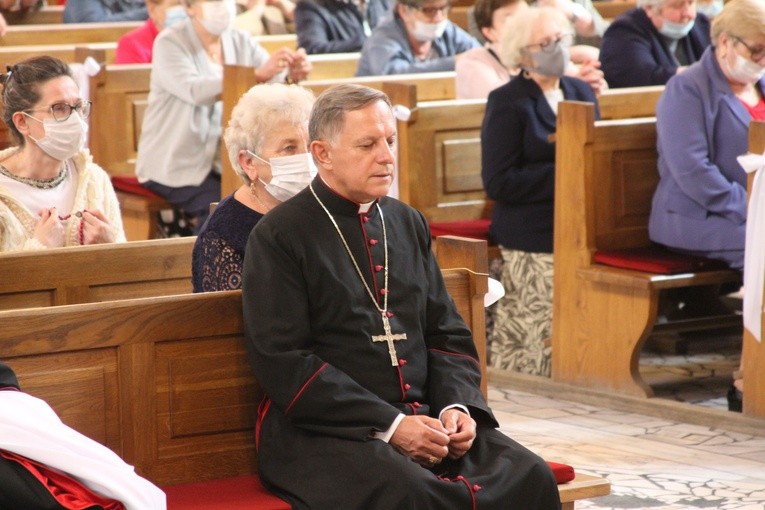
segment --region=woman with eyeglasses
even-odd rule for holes
[[[87,137],[87,118],[90,112],[91,103],[83,99],[66,63],[52,57],[42,56],[28,59],[8,68],[8,72],[2,77],[3,118],[19,145],[0,152],[0,252],[126,241],[117,199],[106,172],[93,162],[89,152],[83,147]]]
[[[649,222],[649,235],[652,240],[676,251],[725,261],[733,269],[743,271],[747,205],[746,175],[736,158],[748,151],[748,124],[753,120],[765,120],[765,4],[760,0],[731,0],[713,20],[711,33],[713,46],[707,49],[699,61],[684,72],[670,79],[657,105],[657,145],[659,156],[658,167],[660,180],[654,195]],[[740,394],[743,384],[732,390],[729,405],[731,410],[741,410]]]
[[[569,60],[568,47],[572,40],[572,29],[569,21],[560,10],[550,7],[530,7],[510,18],[500,44],[500,55],[505,62],[522,70],[518,76],[489,94],[481,134],[483,184],[487,195],[495,202],[490,230],[491,239],[500,246],[503,260],[502,280],[507,294],[496,305],[494,328],[489,340],[489,365],[504,369],[549,376],[550,369],[553,259],[552,255],[555,166],[555,144],[548,139],[555,130],[557,106],[563,99],[598,103],[591,87],[580,79],[563,75]]]

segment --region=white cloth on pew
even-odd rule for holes
[[[744,272],[744,285],[743,318],[744,327],[750,331],[757,341],[761,341],[762,332],[763,292],[765,285],[765,251],[761,242],[765,237],[765,186],[762,175],[765,170],[765,154],[747,154],[738,157],[738,161],[747,173],[755,172],[754,180],[750,194],[747,215]]]
[[[23,392],[3,390],[0,394],[0,448],[46,465],[72,476],[92,490],[102,495],[122,502],[127,510],[166,510],[166,500],[164,492],[150,482],[136,474],[134,469],[108,448],[65,425],[46,402]]]

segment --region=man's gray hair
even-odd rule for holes
[[[331,87],[323,92],[316,101],[312,110],[309,125],[309,138],[311,142],[318,140],[334,141],[344,126],[345,118],[345,113],[363,109],[369,105],[378,102],[384,102],[392,111],[392,105],[387,95],[381,91],[357,84],[344,84]]]
[[[254,86],[241,97],[232,111],[230,120],[224,134],[224,140],[232,166],[246,185],[251,181],[239,164],[238,155],[241,150],[248,150],[260,156],[263,144],[268,134],[272,133],[277,125],[284,122],[297,126],[305,126],[308,121],[314,101],[312,92],[296,85],[272,84],[260,84]]]

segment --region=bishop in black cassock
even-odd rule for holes
[[[448,294],[431,249],[430,231],[421,213],[397,200],[384,196],[362,205],[326,185],[320,160],[319,176],[306,189],[268,213],[250,234],[243,269],[243,309],[248,347],[254,372],[267,397],[259,407],[256,435],[260,475],[265,485],[298,509],[418,509],[493,509],[544,510],[561,508],[555,479],[543,460],[497,430],[498,424],[481,393],[479,364],[472,336]],[[478,423],[475,441],[464,456],[424,467],[379,436],[390,430],[399,415],[426,415],[437,419],[442,409],[458,404]],[[382,314],[388,319],[390,333],[399,339],[385,342],[386,326]]]

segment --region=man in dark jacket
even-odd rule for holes
[[[704,51],[710,44],[710,23],[703,14],[697,14],[694,0],[638,0],[638,7],[627,12],[617,18],[606,31],[601,42],[600,59],[605,78],[611,88],[657,85],[664,85],[671,77],[699,59]]]
[[[302,0],[297,3],[295,11],[295,20],[299,46],[303,48],[310,54],[359,52],[363,43],[372,30],[391,10],[392,0],[370,0],[366,1],[340,0]]]

